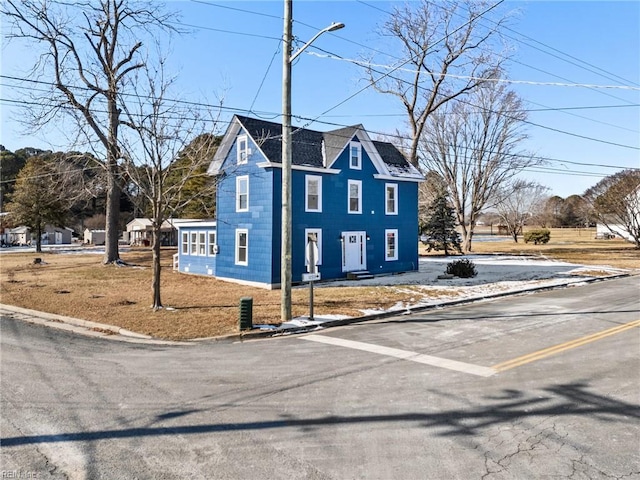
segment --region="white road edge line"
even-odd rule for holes
[[[488,377],[498,373],[495,369],[442,358],[394,348],[333,337],[314,334],[305,336],[300,338],[305,340],[364,351],[437,367],[483,377]]]

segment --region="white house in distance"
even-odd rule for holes
[[[605,217],[603,222],[598,222],[596,226],[596,238],[611,238],[618,237],[631,242],[637,242],[637,237],[640,236],[640,184],[627,198],[627,210],[626,215],[610,215]]]
[[[145,246],[151,245],[152,239],[152,219],[148,218],[135,218],[126,224],[126,234],[130,245]],[[161,237],[160,241],[162,246],[178,246],[178,224],[193,221],[192,219],[176,219],[172,218],[164,221],[161,228]]]
[[[46,225],[42,233],[42,245],[48,245],[71,244],[73,229],[66,227],[58,227],[51,225]],[[9,230],[5,235],[6,237],[6,242],[10,245],[26,245],[35,244],[34,232],[27,226],[21,226]]]

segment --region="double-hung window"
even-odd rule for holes
[[[308,175],[304,178],[306,179],[305,190],[305,211],[310,212],[322,212],[322,176]]]
[[[187,232],[182,232],[182,254],[188,254],[189,252],[189,233]]]
[[[206,254],[206,232],[199,232],[198,235],[198,255],[203,256],[207,255]]]
[[[243,164],[247,163],[249,154],[251,153],[248,145],[248,138],[246,135],[242,135],[237,138],[236,146],[237,150],[237,164]]]
[[[198,254],[197,243],[197,232],[190,232],[190,255],[196,255]]]
[[[398,215],[398,184],[385,184],[385,211],[386,215]]]
[[[236,212],[245,212],[249,210],[249,176],[241,176],[236,178]]]
[[[236,239],[235,260],[235,264],[240,265],[248,265],[248,229],[236,229]]]
[[[350,151],[349,158],[349,165],[351,169],[355,169],[360,170],[362,167],[362,150],[360,142],[350,142],[349,153]]]
[[[362,213],[362,182],[358,180],[348,180],[348,213],[353,214],[358,214]]]
[[[393,261],[398,260],[398,229],[386,229],[385,232],[385,261]]]

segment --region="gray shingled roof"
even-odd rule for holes
[[[360,125],[356,125],[326,132],[320,132],[308,129],[292,128],[292,164],[319,167],[323,167],[323,141],[327,159],[330,161],[338,155],[352,138],[358,129],[365,129]],[[278,123],[237,115],[236,117],[272,163],[281,163],[282,125]],[[392,144],[387,142],[373,141],[374,145],[383,161],[395,171],[406,168],[408,173],[411,169],[410,165],[398,149]]]

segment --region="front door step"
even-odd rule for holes
[[[347,279],[350,280],[357,280],[368,279],[373,278],[373,276],[369,271],[363,270],[359,271],[347,272]]]

